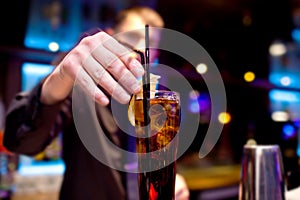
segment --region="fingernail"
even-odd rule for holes
[[[100,104],[104,106],[108,104],[109,103],[109,99],[107,97],[99,96],[95,96],[95,100]]]
[[[134,84],[131,88],[133,93],[137,93],[142,89],[140,84]]]
[[[131,96],[125,93],[123,93],[120,95],[120,99],[121,103],[128,103],[131,97]]]
[[[132,71],[133,74],[137,77],[142,77],[144,74],[144,69],[143,68],[137,67],[138,68],[134,68]]]

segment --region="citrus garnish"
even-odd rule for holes
[[[128,106],[128,117],[129,121],[133,127],[134,125],[135,127],[135,119],[134,115],[135,115],[134,105],[135,95],[132,95]]]
[[[133,94],[131,97],[128,107],[128,117],[129,121],[132,126],[135,126],[135,105],[134,107],[135,100],[135,96],[137,96]],[[161,77],[158,75],[156,75],[152,73],[150,73],[150,90],[155,90],[158,83],[158,79]],[[142,84],[142,80],[140,80],[140,84]]]

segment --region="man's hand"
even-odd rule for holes
[[[179,174],[176,174],[175,191],[175,200],[189,200],[189,194],[190,196],[189,190],[187,186],[186,182],[183,176]]]
[[[79,84],[87,94],[92,96],[98,104],[105,105],[109,104],[109,98],[104,94],[107,93],[120,103],[128,103],[131,95],[137,93],[141,90],[141,86],[137,80],[137,78],[142,76],[144,72],[143,67],[139,61],[132,56],[132,51],[126,48],[105,32],[99,32],[95,34],[84,38],[69,52],[45,81],[42,88],[41,95],[41,101],[46,104],[53,104],[66,98],[72,90],[73,86],[75,82]],[[97,87],[101,85],[101,89]]]

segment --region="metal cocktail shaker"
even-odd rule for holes
[[[285,200],[285,193],[286,189],[284,172],[281,152],[279,145],[245,145],[243,149],[243,154],[241,171],[241,175],[239,196],[239,200]]]

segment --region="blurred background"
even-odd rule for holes
[[[200,112],[199,131],[189,150],[179,161],[179,168],[186,177],[194,199],[209,199],[211,194],[204,191],[219,191],[221,195],[228,194],[228,198],[235,198],[237,193],[237,186],[243,145],[250,139],[255,139],[258,144],[279,144],[282,150],[286,173],[299,169],[300,143],[300,61],[300,0],[161,0],[8,0],[2,0],[0,10],[0,130],[3,130],[4,114],[12,97],[16,92],[29,90],[38,80],[48,74],[53,69],[51,63],[59,51],[68,51],[76,43],[83,32],[95,27],[103,28],[110,26],[115,15],[121,9],[135,5],[144,5],[152,7],[160,13],[166,22],[166,27],[186,34],[203,46],[216,64],[224,81],[227,98],[227,111],[219,114],[221,119],[216,123],[224,123],[224,129],[216,146],[205,159],[200,160],[197,154],[200,148],[210,120],[210,99],[209,94],[201,76],[207,70],[204,62],[194,67],[181,58],[175,55],[165,55],[162,60],[169,60],[168,65],[172,66],[186,77],[193,86],[195,95],[190,95],[190,113]],[[41,177],[50,171],[60,175],[65,168],[60,160],[60,137],[44,153],[33,158],[19,156],[15,168],[18,173],[19,182],[18,186],[20,192],[34,190],[28,186],[29,177],[24,183],[19,177],[37,172]],[[32,171],[25,166],[38,166],[45,166]],[[55,184],[59,184],[59,178],[51,179],[56,190]],[[229,186],[230,190],[220,190]],[[49,185],[49,178],[44,185]]]

